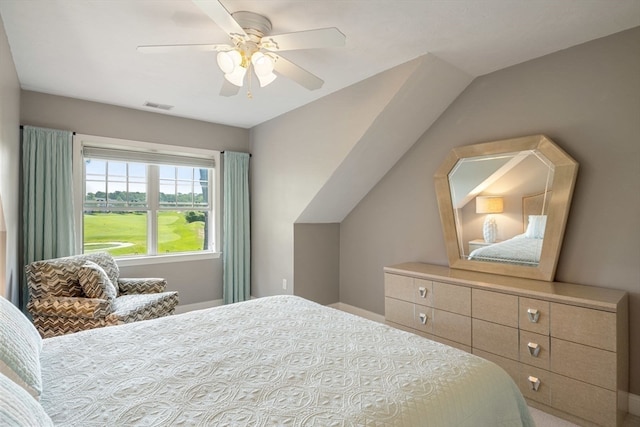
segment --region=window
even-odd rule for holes
[[[119,140],[76,135],[74,140],[75,152],[79,159],[75,165],[76,190],[81,196],[80,209],[77,209],[78,245],[84,253],[99,251],[108,251],[115,257],[145,257],[165,255],[176,255],[213,254],[216,248],[217,200],[215,188],[216,178],[215,162],[220,154],[207,150],[198,150],[129,141],[126,146]]]

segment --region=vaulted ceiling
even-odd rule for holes
[[[216,64],[215,52],[144,55],[135,50],[137,46],[152,44],[227,43],[229,38],[198,6],[187,0],[152,1],[62,0],[0,0],[0,11],[21,85],[24,89],[224,124],[249,128],[372,76],[429,53],[473,77],[481,75],[584,42],[640,25],[640,2],[636,0],[482,0],[267,0],[220,0],[229,12],[250,11],[262,14],[271,20],[274,34],[336,26],[346,37],[346,47],[290,51],[281,55],[325,80],[321,89],[310,91],[281,76],[266,88],[252,87],[253,99],[247,99],[246,88],[234,97],[220,97],[223,76]],[[171,111],[155,110],[144,106],[145,102],[172,105]]]

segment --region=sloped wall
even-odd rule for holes
[[[251,132],[252,173],[252,295],[258,297],[282,293],[294,293],[294,241],[294,223],[338,223],[375,184],[468,84],[472,78],[431,55],[404,64],[253,128]],[[283,278],[289,283],[288,289],[282,289]],[[434,118],[417,120],[418,116]]]

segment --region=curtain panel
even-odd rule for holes
[[[75,234],[72,183],[72,132],[66,131],[24,126],[22,133],[22,155],[23,221],[22,225],[23,237],[23,264],[26,265],[34,261],[60,257],[74,254]],[[28,299],[27,280],[23,280],[20,295],[20,305],[24,312]]]
[[[224,151],[223,166],[224,205],[223,214],[223,300],[225,304],[243,301],[250,298],[250,218],[249,195],[249,154]]]

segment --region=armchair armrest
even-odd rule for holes
[[[108,316],[112,311],[112,307],[110,301],[102,299],[75,297],[61,297],[51,296],[40,299],[33,299],[29,301],[27,308],[32,315],[93,319]]]
[[[124,295],[133,294],[157,293],[164,292],[167,284],[165,279],[161,278],[120,278],[118,281],[119,293]]]

